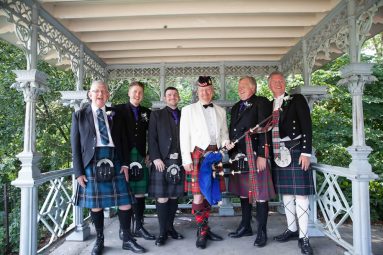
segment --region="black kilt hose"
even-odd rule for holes
[[[299,164],[299,158],[301,154],[301,150],[297,146],[291,149],[290,149],[292,160],[289,166],[285,167],[280,167],[276,165],[274,161],[272,161],[273,175],[274,184],[277,194],[296,195],[311,195],[315,193],[315,190],[313,180],[313,175],[311,165],[307,171],[302,170]]]
[[[124,205],[128,205],[132,203],[131,196],[132,195],[129,191],[129,184],[126,182],[124,173],[120,173],[121,168],[121,164],[117,157],[116,153],[114,153],[114,148],[110,147],[97,147],[95,151],[95,156],[94,158],[85,169],[85,175],[87,179],[86,186],[85,188],[80,187],[77,196],[78,197],[76,205],[87,208],[104,208]],[[95,168],[97,160],[103,159],[104,157],[113,161],[115,173],[115,176],[111,182],[96,182],[95,177]]]
[[[148,196],[154,198],[182,197],[184,194],[184,185],[185,171],[182,166],[180,167],[181,171],[180,173],[181,178],[179,182],[175,184],[166,180],[166,173],[167,167],[173,164],[180,166],[181,162],[178,160],[173,160],[167,159],[169,160],[164,160],[165,168],[163,172],[156,170],[155,166],[156,165],[152,164],[150,173],[149,186]]]

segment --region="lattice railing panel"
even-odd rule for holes
[[[343,224],[348,220],[353,220],[352,201],[348,201],[343,191],[340,186],[340,182],[345,182],[343,181],[352,182],[346,179],[349,175],[349,169],[325,165],[314,165],[313,168],[316,173],[317,184],[316,201],[320,214],[323,218],[322,222],[319,221],[316,223],[321,230],[329,237],[347,250],[352,252],[353,248],[353,244],[345,240],[342,231]]]
[[[44,230],[45,240],[44,246],[39,248],[39,253],[49,247],[52,243],[69,231],[73,227],[72,222],[68,222],[70,214],[73,210],[72,189],[72,170],[68,169],[68,170],[53,171],[48,173],[56,172],[60,172],[59,176],[54,176],[45,178],[45,183],[39,188],[45,187],[45,193],[46,197],[39,197],[40,201],[44,201],[38,213],[38,224],[40,230]]]

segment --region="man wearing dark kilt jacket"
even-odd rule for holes
[[[270,171],[270,167],[267,161],[269,148],[268,147],[271,140],[270,133],[255,133],[250,136],[252,148],[247,148],[247,143],[245,139],[240,140],[230,152],[232,160],[232,170],[244,172],[240,174],[231,175],[229,181],[229,191],[234,194],[240,197],[242,214],[242,219],[236,231],[228,234],[233,238],[239,238],[243,236],[249,236],[253,235],[251,226],[252,208],[253,200],[256,204],[256,216],[258,223],[257,237],[254,243],[255,246],[262,247],[266,245],[267,239],[266,227],[268,215],[268,200],[272,199],[275,195],[272,179]],[[235,140],[241,136],[247,131],[270,116],[271,112],[271,105],[268,99],[255,95],[257,87],[256,80],[252,77],[246,76],[239,79],[238,94],[241,100],[232,107],[231,114],[231,121],[229,131],[229,136],[231,141]],[[255,188],[255,194],[250,193],[252,184],[249,178],[249,156],[256,164],[256,168],[253,174]],[[243,157],[248,161],[237,160],[233,160]]]
[[[201,193],[198,176],[201,160],[205,153],[209,151],[217,151],[219,146],[229,145],[229,141],[226,117],[226,111],[221,107],[212,103],[214,90],[210,76],[200,76],[197,83],[198,87],[197,92],[199,101],[190,105],[186,106],[182,109],[182,115],[180,125],[180,143],[183,166],[186,172],[185,185],[185,191],[193,195],[192,214],[193,212],[198,227],[197,236],[196,247],[203,249],[206,248],[207,239],[214,241],[221,241],[223,238],[215,234],[211,231],[208,225],[208,221],[211,209],[211,206]],[[222,177],[221,180],[220,190],[222,191],[226,188]]]
[[[122,249],[129,250],[138,253],[144,253],[145,249],[137,244],[130,232],[130,225],[132,213],[131,207],[132,199],[129,189],[128,169],[120,166],[127,164],[128,160],[125,147],[122,141],[123,136],[122,134],[124,125],[121,121],[121,115],[114,109],[105,107],[109,94],[107,85],[101,81],[96,81],[92,83],[88,96],[91,100],[91,104],[72,114],[71,142],[73,158],[73,169],[79,186],[76,197],[76,205],[87,208],[91,208],[91,219],[95,226],[97,236],[96,242],[92,250],[92,255],[102,254],[104,246],[104,221],[103,208],[118,206],[119,210],[118,214],[123,234],[123,240]]]
[[[156,197],[156,208],[158,216],[160,231],[159,235],[154,244],[160,246],[164,245],[169,235],[174,239],[183,239],[183,236],[174,229],[174,219],[178,206],[178,202],[177,198],[183,196],[184,192],[184,171],[182,167],[182,163],[179,142],[179,125],[181,113],[177,106],[180,99],[178,91],[175,87],[167,87],[165,91],[165,97],[166,107],[160,110],[152,112],[150,118],[148,140],[150,160],[153,162],[151,169],[149,187],[149,197]]]
[[[274,97],[273,104],[273,122],[278,124],[272,128],[273,156],[273,174],[274,184],[277,192],[282,195],[287,221],[287,229],[281,234],[273,238],[277,241],[284,242],[299,238],[298,245],[301,249],[302,254],[314,254],[309,242],[308,234],[309,200],[308,196],[314,194],[314,189],[312,169],[310,167],[310,159],[312,151],[312,126],[309,107],[304,97],[300,94],[289,95],[285,92],[286,86],[286,82],[283,74],[279,72],[274,72],[269,75],[268,81],[269,87],[272,92]]]
[[[147,240],[155,240],[155,236],[151,234],[145,229],[143,225],[145,205],[145,195],[148,191],[149,173],[148,169],[146,165],[149,160],[147,154],[147,133],[149,124],[149,120],[151,111],[147,108],[140,105],[144,96],[144,84],[140,82],[134,81],[129,85],[128,97],[129,95],[129,102],[125,104],[117,105],[116,108],[123,112],[123,117],[126,124],[126,139],[124,142],[128,148],[129,160],[129,165],[130,187],[136,199],[136,203],[133,205],[133,209],[135,218],[135,229],[133,233],[134,237],[141,237]]]

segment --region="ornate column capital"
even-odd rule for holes
[[[291,91],[291,94],[296,94],[298,93],[303,95],[306,99],[308,103],[311,112],[313,109],[313,107],[314,103],[323,99],[326,98],[327,94],[327,87],[325,86],[300,86]]]
[[[342,79],[336,84],[341,85],[347,85],[350,92],[352,96],[362,96],[364,89],[364,85],[372,82],[377,81],[376,77],[372,75],[372,68],[373,64],[367,63],[352,63],[340,69]]]
[[[87,91],[83,90],[80,90],[76,91],[59,91],[61,94],[61,101],[65,107],[66,106],[73,107],[75,111],[77,111],[83,107],[86,103],[89,103],[89,101],[87,97]]]
[[[16,82],[12,84],[11,88],[13,88],[19,91],[23,92],[25,102],[35,102],[40,94],[46,93],[49,89],[46,86],[46,81],[48,76],[46,74],[35,69],[29,70],[12,70],[17,75]]]

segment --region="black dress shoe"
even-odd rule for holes
[[[286,231],[279,235],[274,237],[273,239],[279,242],[286,242],[290,240],[294,240],[298,239],[299,235],[298,230],[293,232],[288,229]]]
[[[165,245],[167,238],[167,236],[163,235],[161,235],[156,239],[155,244],[156,246],[160,246]]]
[[[129,250],[135,253],[145,253],[146,251],[146,249],[141,246],[132,238],[124,238],[125,240],[123,241],[122,248],[124,250]]]
[[[173,238],[171,239],[177,239],[179,240],[184,238],[182,234],[178,233],[174,228],[170,228],[172,229],[169,229],[167,233],[168,235],[169,236]]]
[[[214,241],[222,241],[223,239],[222,237],[214,233],[209,229],[207,232],[206,238],[209,240]]]
[[[143,226],[141,228],[137,229],[136,230],[134,234],[135,237],[141,237],[145,239],[146,240],[154,240],[156,239],[154,235],[150,234]]]
[[[205,249],[206,247],[207,240],[207,236],[205,235],[198,235],[196,243],[196,247],[201,249]]]
[[[263,247],[266,245],[267,241],[267,236],[266,231],[262,230],[260,230],[257,232],[257,236],[254,242],[254,246]]]
[[[104,236],[99,234],[98,234],[96,238],[96,242],[92,250],[91,255],[101,255],[104,248]]]
[[[229,233],[229,237],[234,238],[240,238],[244,236],[252,236],[253,234],[251,227],[249,228],[247,228],[243,226],[242,226],[234,232]]]
[[[309,240],[306,236],[306,238],[300,238],[298,241],[298,245],[301,249],[301,253],[307,255],[313,255],[313,250],[309,242]]]

